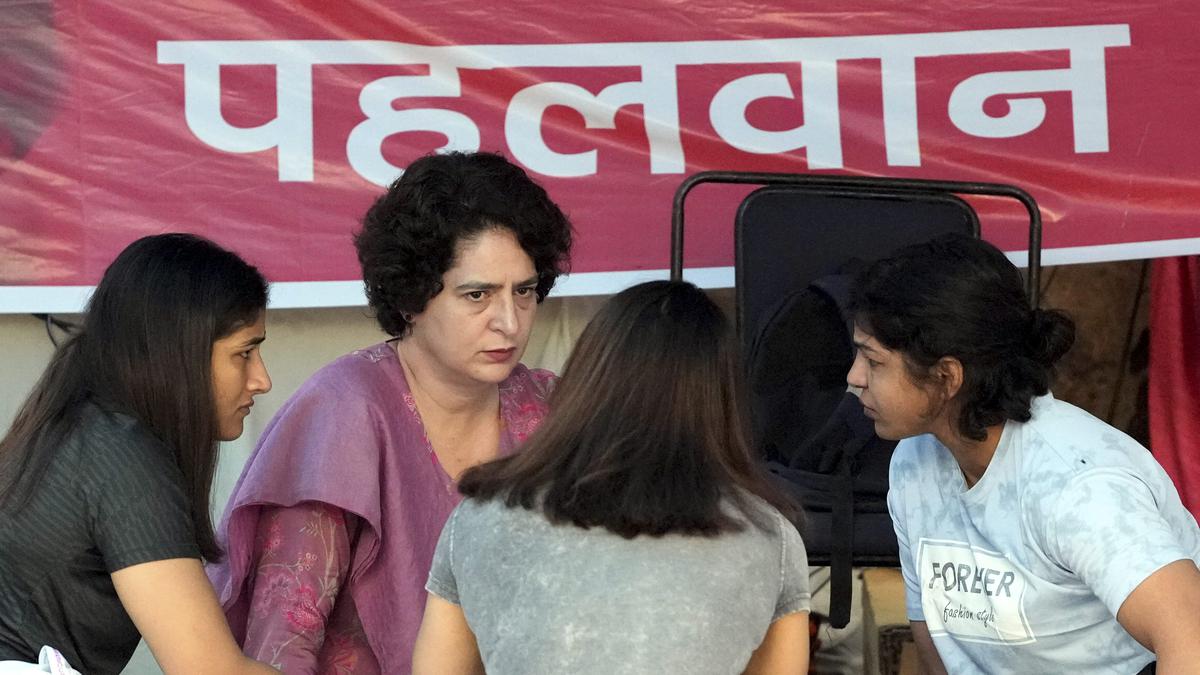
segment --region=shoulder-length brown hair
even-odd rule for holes
[[[655,281],[633,286],[610,299],[584,330],[550,399],[551,413],[520,454],[491,462],[465,472],[458,487],[464,495],[483,500],[503,498],[507,506],[541,510],[552,522],[567,522],[586,528],[598,525],[624,537],[676,533],[711,535],[741,528],[741,521],[722,508],[722,501],[732,502],[752,523],[767,526],[747,502],[747,494],[758,495],[791,517],[793,508],[765,477],[752,454],[748,441],[742,365],[736,340],[725,314],[700,290],[687,282]]]
[[[170,233],[141,238],[127,247],[108,267],[89,302],[81,331],[61,346],[18,413],[8,433],[0,439],[0,503],[18,510],[27,505],[56,452],[75,428],[82,406],[90,402],[136,419],[167,446],[182,473],[197,542],[203,557],[211,562],[221,558],[210,518],[210,493],[217,460],[217,426],[211,372],[212,343],[257,320],[267,305],[268,286],[260,272],[233,253],[191,234]]]

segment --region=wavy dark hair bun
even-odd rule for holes
[[[902,353],[910,373],[916,382],[928,382],[932,368],[942,357],[954,357],[963,364],[964,380],[956,398],[959,405],[958,429],[964,436],[978,441],[986,437],[986,428],[1011,420],[1028,422],[1033,398],[1047,393],[1053,380],[1055,365],[1074,343],[1075,323],[1062,311],[1031,309],[1020,273],[1001,251],[980,239],[949,234],[926,243],[909,246],[867,268],[856,281],[850,304],[856,324],[887,348]]]
[[[1065,313],[1057,310],[1034,309],[1029,344],[1031,358],[1051,368],[1063,357],[1073,344],[1075,339],[1075,324]]]

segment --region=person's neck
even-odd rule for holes
[[[496,384],[473,382],[469,383],[457,382],[453,378],[444,376],[418,355],[410,354],[403,341],[395,342],[397,354],[409,387],[423,417],[448,421],[477,419],[496,415],[498,410],[499,390]]]
[[[1003,424],[986,427],[984,439],[978,441],[965,437],[958,431],[957,416],[943,418],[939,429],[933,435],[949,450],[959,466],[968,488],[973,487],[982,478],[995,454],[1004,429]]]

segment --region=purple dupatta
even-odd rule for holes
[[[224,561],[208,570],[239,645],[244,639],[251,592],[247,579],[254,569],[251,557],[261,506],[291,506],[304,501],[321,501],[359,516],[366,525],[352,549],[350,571],[341,591],[351,593],[369,643],[384,673],[409,672],[412,649],[423,613],[426,594],[424,588],[435,546],[444,523],[461,497],[433,453],[395,351],[385,342],[342,357],[317,372],[288,400],[268,425],[235,488],[218,535],[227,553]],[[546,414],[546,399],[555,379],[551,373],[518,365],[500,386],[501,454],[506,456],[536,428]]]

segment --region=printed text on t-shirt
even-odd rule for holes
[[[1023,600],[1027,584],[1026,576],[1021,568],[999,553],[974,547],[965,542],[921,538],[919,543],[918,568],[921,581],[921,604],[931,635],[952,634],[958,639],[990,643],[1025,644],[1036,640],[1025,617]]]

